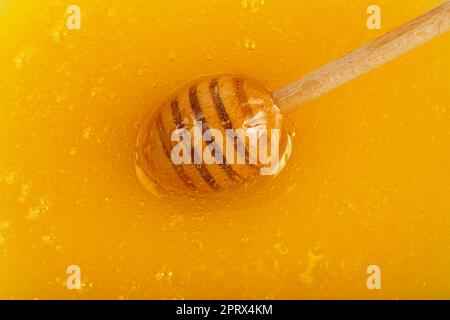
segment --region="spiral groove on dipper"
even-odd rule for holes
[[[156,126],[160,140],[162,144],[164,151],[164,152],[169,159],[170,159],[171,155],[170,156],[171,150],[171,142],[169,137],[165,129],[163,124],[161,115],[158,115],[157,119],[156,120]],[[190,188],[195,188],[194,184],[192,182],[188,177],[185,172],[182,166],[178,166],[173,163],[172,164],[172,165],[176,173],[180,179],[184,184]]]
[[[195,166],[198,172],[203,179],[212,189],[216,189],[218,188],[218,184],[217,183],[208,170],[204,164],[200,164],[196,164]],[[173,120],[177,129],[184,128],[184,124],[181,119],[181,114],[179,108],[178,102],[175,100],[173,101],[172,101],[171,105]],[[191,157],[193,158],[195,157],[195,153],[197,152],[194,147],[191,147]],[[168,157],[169,161],[172,161],[169,153]]]
[[[202,135],[211,128],[220,130],[225,138],[227,134],[225,130],[242,129],[244,122],[251,118],[262,108],[269,110],[273,102],[269,91],[249,80],[230,76],[221,76],[212,78],[202,79],[191,85],[183,88],[157,111],[156,115],[143,130],[138,143],[138,163],[150,180],[164,188],[175,189],[163,182],[169,180],[173,181],[176,179],[181,181],[178,188],[184,187],[189,190],[219,190],[224,187],[231,187],[241,184],[256,173],[260,165],[250,163],[248,145],[238,137],[234,136],[234,155],[243,160],[245,165],[235,163],[235,159],[227,159],[224,145],[213,148],[214,136],[210,141],[204,142],[204,147],[210,149],[216,159],[222,159],[221,163],[207,164],[185,164],[177,165],[172,162],[171,151],[176,143],[170,140],[172,130],[183,129],[192,132],[194,121],[201,122],[202,126],[201,131]],[[195,145],[191,143],[190,158],[196,159],[203,150],[197,150]],[[237,144],[242,144],[243,154],[236,154]],[[171,162],[170,168],[166,161]],[[163,160],[159,154],[164,154]],[[248,97],[253,98],[252,103]]]

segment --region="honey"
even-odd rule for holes
[[[449,212],[450,102],[450,44],[448,34],[308,104],[283,119],[283,127],[292,139],[292,155],[281,173],[257,183],[203,197],[196,195],[185,197],[157,192],[149,193],[136,178],[136,138],[151,113],[155,114],[162,100],[184,84],[203,75],[244,74],[269,89],[278,88],[440,4],[441,0],[377,1],[381,9],[381,30],[368,30],[366,8],[374,3],[366,0],[292,1],[217,1],[195,0],[151,1],[63,1],[17,0],[0,2],[0,288],[0,299],[97,298],[126,299],[311,298],[450,298]],[[67,28],[68,6],[78,4],[81,14],[80,30]],[[374,264],[381,270],[381,289],[369,289],[367,280]],[[67,281],[73,266],[79,266],[81,281],[80,289],[68,289]]]

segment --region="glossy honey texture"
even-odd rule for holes
[[[335,59],[440,4],[441,0],[377,0],[382,10],[382,30],[367,30],[367,8],[374,1],[360,0],[259,0],[87,1],[0,0],[0,299],[96,298],[125,299],[304,298],[450,298],[450,89],[450,38],[448,34],[308,104],[282,120],[293,139],[292,155],[285,170],[270,183],[212,197],[191,197],[187,199],[154,196],[142,188],[135,174],[136,140],[143,123],[177,87],[206,74],[243,74],[274,90]],[[68,30],[66,8],[75,2],[81,9],[81,30]],[[82,290],[67,290],[68,265],[81,267]],[[381,267],[381,290],[369,290],[366,285],[368,265]]]

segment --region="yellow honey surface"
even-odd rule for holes
[[[165,298],[450,298],[450,34],[446,35],[306,105],[284,120],[294,138],[293,152],[287,167],[269,186],[186,201],[153,196],[139,184],[135,172],[136,137],[141,124],[168,94],[184,83],[205,74],[234,73],[247,75],[274,89],[280,87],[440,4],[442,0],[376,0],[382,11],[382,30],[368,30],[366,9],[374,0],[250,0],[94,1],[0,0],[0,298],[107,298],[118,299]],[[79,265],[83,284],[82,290],[67,290],[68,265]],[[81,30],[68,30],[66,8],[73,3],[81,8]],[[369,290],[366,285],[368,265],[381,267],[381,290]]]

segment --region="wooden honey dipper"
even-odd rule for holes
[[[333,62],[272,93],[255,81],[240,76],[224,75],[199,79],[179,89],[163,103],[156,113],[141,129],[138,139],[136,168],[138,177],[146,189],[152,192],[162,190],[176,193],[213,191],[236,188],[256,175],[260,173],[261,163],[249,160],[249,142],[243,141],[246,164],[239,164],[227,158],[228,151],[222,150],[221,154],[215,156],[223,159],[222,163],[207,164],[203,163],[175,164],[170,154],[177,142],[171,139],[171,133],[178,129],[185,129],[192,133],[194,121],[200,121],[202,125],[201,134],[205,133],[208,129],[219,129],[225,137],[228,129],[248,128],[248,123],[255,122],[261,124],[261,114],[265,128],[271,129],[281,129],[280,112],[285,114],[296,109],[304,103],[316,98],[341,85],[384,64],[389,61],[450,30],[450,0],[440,6]],[[191,160],[203,152],[190,145]],[[281,151],[290,143],[281,136]],[[232,147],[236,150],[239,138]],[[206,149],[211,144],[206,143]]]

